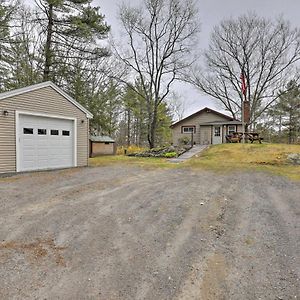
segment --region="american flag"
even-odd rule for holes
[[[241,88],[242,92],[242,93],[246,98],[246,92],[247,88],[245,75],[244,72],[242,72],[240,77],[242,84]]]

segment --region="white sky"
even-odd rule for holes
[[[207,47],[211,30],[216,25],[225,18],[238,16],[249,11],[254,11],[259,15],[271,18],[281,15],[290,21],[292,25],[300,27],[300,0],[216,0],[198,0],[199,14],[199,19],[201,24],[200,43],[200,47],[203,48]],[[184,116],[188,115],[206,106],[220,110],[220,108],[213,99],[208,96],[200,94],[196,89],[188,85],[180,84],[176,84],[175,88],[176,92],[180,95],[185,107]],[[123,2],[127,3],[129,0],[94,0],[93,4],[100,6],[102,14],[105,14],[107,23],[111,26],[112,32],[115,37],[117,37],[120,30],[118,18],[118,5]],[[139,2],[139,0],[130,0],[131,4]]]
[[[199,14],[199,20],[201,25],[200,42],[200,50],[208,47],[210,34],[214,26],[216,25],[225,18],[236,17],[247,12],[252,11],[256,12],[258,15],[270,18],[275,18],[280,15],[291,22],[293,26],[300,27],[300,0],[198,0]],[[184,115],[186,116],[206,106],[216,109],[221,110],[219,105],[215,101],[214,99],[206,95],[201,94],[198,90],[189,85],[176,83],[174,89],[184,103],[185,110]],[[105,20],[111,27],[112,33],[116,39],[118,38],[120,31],[120,24],[118,20],[118,7],[122,2],[134,4],[144,0],[93,0],[93,4],[96,6],[100,6],[100,10],[105,16]],[[23,0],[27,4],[33,4],[34,0]]]

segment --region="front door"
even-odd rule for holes
[[[222,142],[222,126],[213,126],[213,136],[212,143],[215,144],[221,144]]]

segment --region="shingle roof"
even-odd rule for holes
[[[90,140],[93,142],[107,142],[114,143],[115,141],[115,140],[108,136],[90,136]]]
[[[171,128],[179,124],[184,121],[188,120],[188,119],[193,117],[197,115],[202,113],[203,112],[207,112],[215,114],[219,116],[223,117],[229,121],[238,121],[231,117],[214,110],[210,108],[206,107],[188,116],[187,117],[180,120],[174,123],[170,126]]]
[[[243,123],[237,120],[233,120],[231,121],[216,121],[208,122],[200,123],[200,125],[240,125]]]

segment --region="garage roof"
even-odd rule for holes
[[[51,81],[48,81],[44,82],[21,88],[6,92],[0,94],[0,100],[10,97],[29,92],[43,88],[47,87],[51,87],[52,88],[59,93],[65,98],[86,114],[87,118],[93,118],[93,116],[91,112],[90,112],[86,109],[74,99],[66,93],[60,88],[52,82]]]
[[[108,142],[113,143],[116,141],[111,138],[112,137],[106,136],[90,136],[90,140],[93,142]]]

